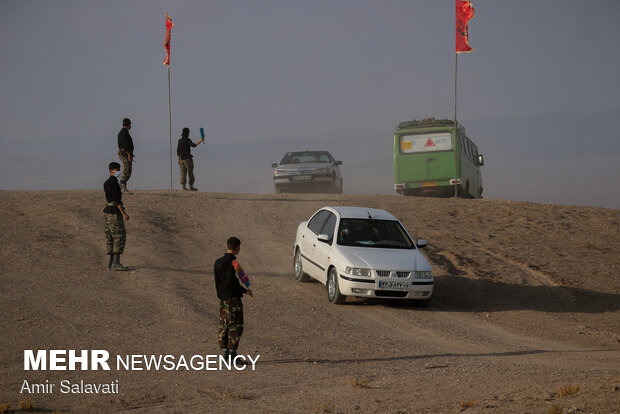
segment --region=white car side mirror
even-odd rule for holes
[[[428,244],[426,240],[420,239],[418,239],[416,244],[418,248],[425,248],[427,245]]]
[[[329,242],[330,240],[329,236],[326,234],[319,234],[318,236],[318,240],[321,241],[325,242]]]

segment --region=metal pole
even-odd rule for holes
[[[457,112],[457,79],[458,57],[458,53],[455,52],[455,58],[454,95],[454,138],[455,145],[454,149],[454,160],[455,172],[454,176],[456,181],[458,179],[457,174],[458,174],[457,163],[458,165],[457,148],[460,142],[458,133]],[[456,198],[458,195],[458,184],[455,180],[455,190],[454,197]]]
[[[171,122],[171,94],[170,89],[171,91],[170,84],[170,66],[168,65],[168,97],[169,119],[169,140],[170,162],[170,189],[172,189],[172,143]]]

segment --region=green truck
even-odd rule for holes
[[[394,133],[393,157],[394,188],[399,194],[410,195],[448,197],[453,196],[457,193],[460,197],[473,198],[481,198],[483,189],[480,167],[484,165],[483,155],[479,154],[477,146],[466,136],[465,129],[453,120],[428,118],[426,119],[401,122]]]

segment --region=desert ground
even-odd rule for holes
[[[348,195],[191,193],[178,191],[137,191],[123,198],[129,215],[127,246],[121,261],[132,269],[124,272],[107,271],[103,227],[103,191],[0,191],[1,367],[0,404],[11,404],[10,412],[20,412],[19,400],[27,400],[43,412],[99,413],[308,412],[359,413],[620,413],[620,210],[540,204],[487,199],[467,200]],[[353,205],[386,209],[398,217],[414,237],[428,240],[429,246],[423,251],[431,262],[436,281],[433,300],[427,309],[402,301],[348,299],[344,305],[329,304],[323,284],[296,282],[292,276],[293,242],[298,224],[324,205]],[[239,260],[251,278],[255,299],[245,298],[245,328],[239,353],[261,356],[254,371],[24,371],[24,349],[105,349],[114,354],[217,354],[218,303],[213,282],[212,264],[225,250],[225,240],[233,234],[243,240]],[[106,395],[20,394],[23,382],[57,382],[63,379],[101,383],[119,380],[119,393]]]

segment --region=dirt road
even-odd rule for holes
[[[75,412],[287,412],[385,412],[389,413],[468,412],[620,412],[620,211],[597,208],[558,206],[498,200],[447,200],[391,196],[194,194],[171,191],[138,191],[124,199],[129,214],[127,251],[122,260],[133,269],[127,272],[106,271],[101,191],[4,192],[0,193],[2,335],[0,403],[11,403],[14,410],[22,398],[45,410]],[[344,306],[329,305],[323,284],[299,283],[292,278],[292,245],[297,225],[323,205],[354,205],[387,209],[402,220],[414,237],[428,240],[427,254],[436,278],[434,298],[429,308],[419,308],[407,303],[349,298]],[[217,306],[211,264],[223,253],[225,239],[236,234],[243,242],[239,258],[252,280],[256,300],[245,299],[245,329],[239,353],[261,356],[254,371],[23,371],[23,349],[107,349],[113,354],[216,354]],[[119,380],[119,394],[108,395],[64,394],[19,394],[24,382],[58,382],[64,379],[100,383]]]

